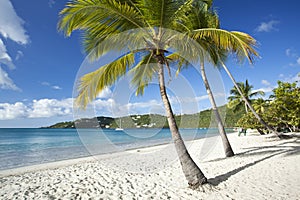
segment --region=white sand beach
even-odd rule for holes
[[[219,137],[214,137],[187,142],[187,146],[191,155],[211,183],[197,190],[193,190],[189,188],[182,171],[174,149],[172,145],[163,145],[98,156],[58,162],[10,170],[0,171],[0,199],[257,199],[300,199],[300,136],[298,132],[293,139],[280,140],[271,135],[261,136],[256,133],[252,133],[239,137],[235,134],[229,134],[229,139],[236,154],[233,158],[224,158],[223,148]]]

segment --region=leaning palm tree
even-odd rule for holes
[[[258,115],[254,109],[251,104],[243,94],[242,90],[239,87],[239,86],[235,80],[233,76],[225,64],[221,61],[222,66],[234,84],[235,87],[237,91],[238,91],[242,98],[245,103],[260,123],[264,126],[270,131],[276,134],[279,138],[283,138],[285,136],[281,136],[273,127],[268,124]]]
[[[158,76],[160,93],[165,108],[170,129],[177,153],[185,176],[189,184],[193,188],[206,183],[207,179],[199,168],[192,159],[188,152],[179,132],[169,100],[166,92],[164,76],[165,67],[169,70],[169,64],[166,55],[169,45],[181,55],[194,59],[199,57],[198,51],[202,49],[190,46],[185,35],[179,36],[164,30],[166,28],[180,30],[180,19],[186,17],[186,13],[191,6],[191,1],[179,1],[167,0],[163,1],[151,0],[144,1],[140,0],[133,1],[129,0],[71,0],[60,13],[61,17],[58,27],[68,36],[75,30],[83,30],[83,42],[85,50],[89,55],[90,59],[97,59],[109,51],[116,51],[121,50],[127,47],[127,52],[110,63],[103,65],[96,70],[83,76],[79,86],[79,94],[76,100],[77,105],[81,105],[84,109],[90,101],[91,103],[104,88],[113,84],[121,77],[128,73],[132,75],[132,83],[136,88],[136,94],[143,94],[145,88],[154,76]],[[132,29],[140,29],[136,31],[132,31]],[[118,35],[122,32],[122,36]],[[192,52],[193,49],[198,49]]]
[[[203,59],[201,63],[200,61],[200,69],[202,78],[212,107],[212,111],[213,111],[216,119],[217,125],[222,141],[226,157],[229,157],[234,156],[234,153],[227,136],[226,133],[220,114],[217,107],[215,99],[208,80],[207,78]],[[219,20],[217,14],[212,10],[211,9],[212,1],[207,1],[206,6],[202,6],[199,3],[194,5],[194,9],[196,9],[194,13],[195,19],[199,18],[206,19],[207,23],[203,23],[203,20],[198,20],[194,25],[193,29],[206,28],[220,28]],[[205,49],[209,52],[210,56],[210,61],[216,66],[218,66],[218,61],[215,57],[217,49],[211,47],[215,46],[206,41],[206,38],[198,38],[197,42],[198,41],[200,45],[204,46]],[[205,25],[208,27],[203,27],[203,25]]]
[[[249,85],[247,78],[245,83],[241,82],[238,82],[237,84],[239,89],[238,91],[237,87],[233,87],[230,91],[231,96],[228,97],[229,103],[229,107],[234,108],[232,109],[236,110],[242,106],[244,106],[246,113],[248,113],[248,105],[244,99],[245,98],[251,105],[252,99],[252,97],[259,95],[263,96],[265,93],[262,91],[253,91],[253,85]]]
[[[252,64],[253,56],[258,56],[258,55],[254,48],[256,43],[256,42],[250,35],[240,32],[235,31],[229,32],[223,29],[220,29],[219,20],[217,14],[211,8],[212,4],[212,0],[207,0],[204,2],[199,1],[197,2],[193,2],[193,8],[187,13],[188,17],[187,21],[182,20],[182,24],[185,24],[184,31],[188,32],[190,36],[194,39],[205,49],[209,56],[207,61],[213,64],[217,67],[222,66],[223,62],[222,61],[226,59],[228,53],[232,53],[236,55],[238,60],[243,61],[246,57]],[[200,69],[202,78],[212,106],[212,109],[215,115],[218,127],[222,140],[226,157],[235,155],[228,140],[222,120],[220,115],[212,92],[205,72],[204,64],[204,60],[201,60],[200,65]]]
[[[238,61],[242,62],[246,57],[251,65],[255,57],[259,56],[255,49],[256,44],[256,40],[249,35],[245,33],[237,31],[232,31],[229,36],[227,31],[226,34],[225,30],[219,29],[218,31],[214,28],[211,29],[207,28],[195,30],[193,28],[189,30],[192,32],[191,37],[195,39],[199,42],[205,40],[209,40],[213,39],[213,41],[209,41],[210,44],[214,44],[209,46],[210,51],[214,64],[218,63],[218,66],[222,66],[222,67],[226,72],[232,81],[244,100],[251,111],[261,124],[265,126],[269,130],[274,133],[279,137],[280,137],[279,133],[272,127],[267,124],[255,111],[246,97],[243,96],[242,92],[236,82],[233,76],[227,67],[224,62],[227,56],[224,56],[224,52],[229,54],[232,53],[236,56]],[[206,6],[204,9],[209,9],[212,4],[212,0],[205,0]],[[212,22],[213,22],[219,19],[215,17],[212,17]],[[220,35],[225,34],[226,40],[225,38],[220,39]],[[218,49],[212,49],[216,47]],[[217,117],[218,114],[215,112]]]
[[[202,31],[205,29],[209,32],[215,31],[219,26],[219,20],[217,15],[215,11],[211,9],[212,4],[212,0],[205,1],[194,1],[192,4],[193,7],[187,13],[188,19],[182,19],[182,24],[185,24],[183,31],[188,32],[192,38],[194,36],[194,30]],[[216,119],[217,125],[222,141],[226,157],[230,157],[234,155],[232,148],[228,139],[226,133],[221,117],[216,104],[214,96],[207,78],[206,73],[204,66],[205,61],[203,58],[200,62],[200,70],[203,81]],[[222,38],[222,32],[216,32],[211,35],[207,35],[203,37],[196,37],[197,41],[207,53],[206,61],[213,63],[217,68],[218,62],[218,57],[216,57],[217,53],[217,48],[211,48],[216,46],[213,44],[215,43],[214,39],[210,42],[211,37],[220,37],[221,40],[227,40],[226,36]],[[181,61],[177,72],[180,72],[183,65],[188,65],[188,63]],[[225,32],[229,35],[233,33]],[[211,28],[213,29],[206,29]]]

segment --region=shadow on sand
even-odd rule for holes
[[[233,159],[236,157],[252,157],[258,155],[268,155],[264,157],[247,164],[244,165],[226,173],[215,177],[208,180],[208,181],[211,185],[216,186],[225,181],[230,177],[244,170],[261,162],[269,159],[275,156],[279,155],[290,156],[299,155],[300,153],[300,138],[298,138],[292,141],[284,141],[281,143],[277,145],[273,146],[266,146],[256,147],[246,148],[245,147],[246,151],[235,155],[234,157],[228,158],[221,158],[208,161],[206,162],[215,162],[220,161],[226,159]]]

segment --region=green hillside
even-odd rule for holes
[[[133,115],[119,118],[115,118],[100,116],[96,118],[87,118],[76,120],[77,121],[61,122],[57,123],[48,127],[42,127],[45,128],[76,128],[95,128],[107,128],[114,129],[118,127],[125,128],[167,128],[168,126],[167,120],[165,116],[160,115],[156,114],[147,114],[143,115]],[[196,114],[192,114],[176,115],[175,118],[179,127],[182,128],[193,128],[212,127],[216,127],[216,123],[214,115],[211,110],[205,110]],[[238,111],[235,113],[225,105],[218,108],[223,120],[225,120],[224,127],[234,127],[237,121],[243,116],[244,112],[242,111]]]

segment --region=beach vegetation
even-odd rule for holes
[[[274,88],[271,94],[267,100],[262,99],[258,99],[253,102],[253,106],[256,110],[268,124],[272,125],[278,132],[295,132],[300,130],[300,89],[296,82],[291,83],[287,82],[278,81],[278,87]],[[237,123],[237,125],[242,127],[249,128],[253,128],[263,130],[266,134],[268,131],[256,119],[252,113],[246,113]]]

